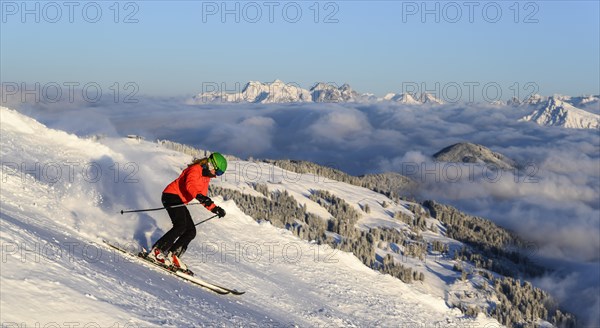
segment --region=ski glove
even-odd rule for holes
[[[224,217],[226,214],[225,210],[222,208],[218,206],[216,206],[210,211],[215,214],[220,218]]]
[[[213,201],[208,197],[201,194],[197,194],[196,198],[200,203],[206,207],[210,207],[213,203]]]

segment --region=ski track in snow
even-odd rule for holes
[[[245,291],[243,296],[220,296],[154,269],[148,268],[102,245],[100,240],[107,239],[120,244],[146,247],[172,225],[165,211],[131,215],[117,214],[120,209],[158,207],[161,189],[176,176],[190,157],[159,147],[155,144],[124,139],[107,139],[95,142],[50,129],[9,109],[0,108],[2,121],[1,155],[3,163],[0,226],[0,240],[2,244],[2,268],[0,276],[0,323],[30,326],[55,323],[59,326],[75,322],[83,326],[91,322],[103,327],[131,325],[135,327],[152,326],[290,326],[389,327],[409,324],[424,327],[500,325],[494,320],[480,316],[476,318],[465,317],[456,309],[450,309],[438,293],[428,294],[417,283],[409,285],[389,276],[372,271],[352,255],[300,240],[287,231],[276,228],[267,223],[259,223],[242,213],[233,202],[217,197],[212,198],[227,210],[227,217],[198,226],[198,235],[183,258],[201,278]],[[361,221],[361,225],[383,224],[397,226],[377,204],[384,196],[370,192],[366,198],[364,189],[335,182],[319,185],[353,204],[373,203],[373,214]],[[318,214],[325,217],[328,213],[303,196],[314,186],[314,176],[307,175],[299,181],[270,181],[269,189],[284,188]],[[84,163],[96,163],[104,173],[96,180],[85,176]],[[229,173],[215,184],[230,188],[242,188],[246,182],[236,182]],[[196,205],[190,208],[193,216],[199,219],[209,214]],[[72,171],[63,163],[79,163]],[[126,163],[134,163],[135,173],[128,167]],[[53,173],[60,166],[62,176]]]

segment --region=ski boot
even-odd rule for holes
[[[180,271],[191,276],[195,275],[194,274],[191,270],[189,270],[186,264],[182,262],[177,255],[170,252],[169,253],[168,258],[170,259],[171,265],[175,271]]]
[[[172,263],[169,256],[165,256],[163,252],[159,249],[155,247],[146,255],[146,259],[147,259],[155,263],[168,267],[172,265]]]

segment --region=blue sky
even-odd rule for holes
[[[316,82],[348,83],[360,92],[370,92],[382,97],[386,92],[400,92],[408,83],[431,91],[454,93],[458,84],[465,100],[471,84],[476,99],[484,97],[484,85],[492,86],[487,93],[492,98],[499,89],[504,100],[513,95],[523,96],[533,91],[546,95],[557,93],[573,95],[599,93],[600,57],[599,6],[597,1],[586,1],[476,2],[347,1],[243,2],[201,1],[75,2],[74,6],[63,3],[2,1],[1,58],[1,82],[33,83],[96,82],[107,92],[116,81],[122,89],[125,82],[135,82],[140,94],[163,96],[193,95],[201,91],[203,83],[216,83],[232,90],[250,80],[269,81],[279,79],[308,88]]]

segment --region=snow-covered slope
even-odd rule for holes
[[[154,143],[131,139],[112,139],[88,140],[51,129],[10,109],[0,107],[2,171],[2,187],[0,207],[0,237],[3,261],[0,273],[0,321],[3,325],[30,326],[55,322],[74,322],[105,327],[142,326],[353,326],[396,326],[403,321],[426,327],[449,325],[498,326],[497,322],[481,315],[476,318],[465,317],[459,310],[447,307],[446,292],[466,283],[452,284],[457,274],[448,269],[448,261],[419,262],[430,284],[404,284],[399,280],[367,268],[353,255],[300,240],[287,231],[256,221],[242,213],[233,201],[215,195],[213,199],[227,210],[228,216],[199,225],[198,234],[185,256],[188,265],[205,279],[223,282],[248,292],[241,297],[218,296],[157,271],[150,270],[127,260],[101,245],[101,240],[106,239],[133,247],[147,247],[172,225],[164,211],[124,215],[117,214],[121,209],[158,207],[162,190],[191,158],[183,154],[165,149]],[[232,160],[228,172],[213,184],[247,193],[255,193],[251,186],[258,182],[267,184],[270,190],[286,190],[315,214],[328,217],[327,211],[306,197],[312,189],[326,189],[344,199],[358,209],[368,203],[372,210],[359,221],[360,226],[383,225],[402,228],[403,224],[389,216],[391,211],[402,211],[409,203],[395,203],[384,196],[362,188],[320,178],[309,174],[300,176],[268,165]],[[191,214],[198,220],[211,214],[197,206],[190,206]],[[445,238],[440,234],[430,234],[430,238]],[[389,202],[387,209],[382,206],[382,201]]]
[[[521,121],[532,121],[541,125],[552,126],[559,126],[567,128],[584,129],[596,129],[600,128],[600,115],[589,112],[578,108],[572,105],[558,97],[553,96],[548,99],[544,106],[535,110],[530,114],[522,118]]]
[[[575,97],[562,95],[558,95],[554,97],[556,97],[560,100],[568,103],[576,107],[596,114],[600,114],[600,95],[591,95],[579,96]]]

